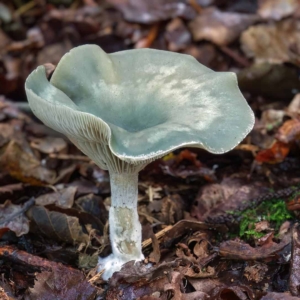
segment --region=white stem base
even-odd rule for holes
[[[137,210],[137,203],[138,185],[137,174],[110,174],[111,178],[112,204],[109,213],[110,237],[112,249],[112,254],[105,258],[99,258],[98,265],[98,272],[104,270],[102,277],[105,280],[109,279],[113,274],[115,272],[120,270],[125,263],[133,260],[138,262],[144,258],[141,248],[141,225],[139,221]]]

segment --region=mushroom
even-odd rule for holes
[[[73,49],[62,57],[49,82],[47,78],[44,66],[40,66],[30,74],[25,83],[26,94],[33,113],[48,126],[65,135],[84,153],[103,169],[109,170],[111,189],[111,206],[109,210],[110,239],[112,247],[112,254],[105,258],[99,258],[99,271],[104,270],[102,277],[107,280],[128,261],[138,261],[144,258],[141,249],[141,226],[137,214],[138,172],[152,161],[163,156],[180,147],[196,147],[205,149],[210,152],[221,154],[234,148],[252,129],[254,122],[254,115],[238,88],[236,74],[228,72],[215,72],[202,65],[193,56],[151,49],[140,49],[123,51],[107,55],[100,47],[93,45],[83,45]]]

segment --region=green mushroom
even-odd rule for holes
[[[111,206],[109,212],[110,240],[112,247],[112,254],[105,258],[99,258],[99,271],[104,270],[103,278],[108,279],[128,261],[144,259],[141,248],[141,226],[137,214],[138,172],[152,161],[163,156],[180,147],[196,147],[205,149],[210,152],[221,154],[234,148],[252,129],[254,122],[254,115],[238,88],[236,74],[228,72],[215,72],[202,65],[195,59],[188,55],[150,49],[127,50],[107,55],[100,47],[93,45],[84,45],[73,49],[62,58],[55,70],[50,81],[46,77],[45,68],[40,66],[30,74],[25,83],[26,94],[32,111],[43,123],[66,136],[101,168],[109,171],[111,186]]]

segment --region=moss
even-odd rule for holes
[[[286,220],[290,219],[294,216],[287,210],[286,205],[284,200],[280,199],[274,199],[267,201],[263,202],[255,208],[246,210],[241,214],[242,218],[240,225],[239,236],[245,238],[258,238],[262,237],[265,233],[255,231],[255,225],[256,223],[264,220],[268,221],[273,228],[277,231],[282,223]]]

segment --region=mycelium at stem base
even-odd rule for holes
[[[111,206],[109,212],[110,238],[112,249],[112,254],[105,258],[99,258],[98,269],[100,272],[104,270],[102,277],[105,280],[109,279],[113,273],[120,270],[123,264],[132,260],[137,261],[144,259],[141,248],[141,225],[139,221],[137,210],[138,184],[138,173],[129,174],[127,173],[114,173],[110,172],[111,196]]]

